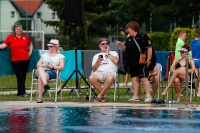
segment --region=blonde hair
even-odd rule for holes
[[[60,48],[61,47],[57,46],[56,53],[59,54],[60,54]]]
[[[12,35],[15,36],[16,36],[15,30],[17,27],[21,27],[22,31],[21,35],[22,33],[23,35],[23,29],[21,24],[20,23],[16,23],[12,28]]]

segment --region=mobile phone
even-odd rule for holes
[[[103,58],[103,55],[99,55],[100,58]]]

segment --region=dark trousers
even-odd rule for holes
[[[25,94],[26,94],[25,89],[26,76],[28,69],[30,61],[29,60],[26,60],[22,61],[18,61],[12,62],[12,66],[15,73],[16,74],[18,91],[17,95],[19,96]]]

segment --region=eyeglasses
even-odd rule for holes
[[[100,45],[108,45],[110,43],[103,43]]]

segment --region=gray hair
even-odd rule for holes
[[[97,45],[98,45],[103,41],[107,41],[110,46],[110,42],[107,38],[103,37],[104,38],[100,38],[98,41]]]

